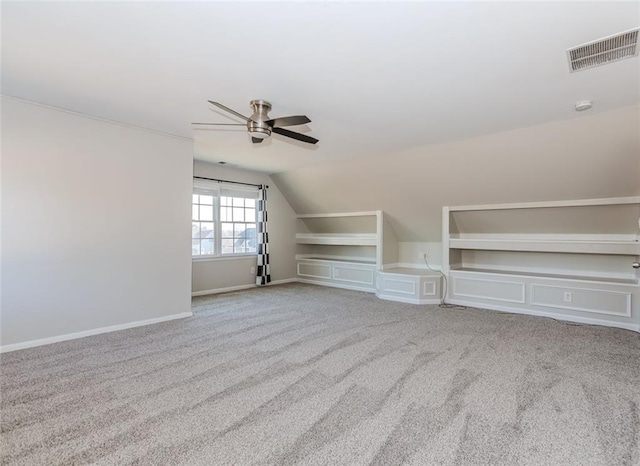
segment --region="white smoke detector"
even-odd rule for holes
[[[638,39],[640,28],[633,29],[609,36],[571,48],[567,50],[567,55],[570,71],[575,72],[629,58],[637,57],[639,52]]]
[[[586,101],[582,101],[575,103],[574,107],[575,111],[579,112],[587,110],[592,108],[592,101],[584,100]]]

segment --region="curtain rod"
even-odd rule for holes
[[[210,178],[197,176],[193,176],[194,179],[200,179],[214,181],[222,183],[228,183],[244,185],[259,187],[263,186],[262,185],[249,183],[240,182],[225,180]],[[269,186],[265,185],[266,188],[269,188]]]

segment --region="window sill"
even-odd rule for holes
[[[258,254],[254,253],[248,254],[240,254],[220,256],[192,256],[192,262],[220,261],[236,260],[241,259],[256,258]]]

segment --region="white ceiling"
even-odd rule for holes
[[[573,111],[574,101],[593,99],[591,114],[639,103],[639,59],[631,59],[570,75],[565,54],[567,48],[640,25],[639,2],[601,2],[283,3],[127,3],[2,3],[2,94],[17,97],[194,139],[196,159],[226,162],[241,167],[274,173],[351,157],[397,153],[408,148],[582,116]],[[272,117],[306,113],[313,122],[304,127],[292,128],[321,139],[316,147],[275,136],[261,145],[251,145],[244,129],[195,130],[190,121],[233,122],[232,118],[209,105],[207,99],[216,100],[249,116],[249,100],[260,98],[273,103]]]

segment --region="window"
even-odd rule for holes
[[[222,254],[243,253],[256,253],[256,200],[247,198],[236,197],[220,196],[221,248]]]
[[[229,186],[221,183],[195,179],[192,200],[192,257],[214,257],[251,254],[256,254],[256,210],[257,188]]]
[[[192,255],[208,255],[215,254],[216,251],[214,242],[215,236],[214,207],[216,207],[214,203],[214,195],[198,194],[193,194],[192,207]]]

